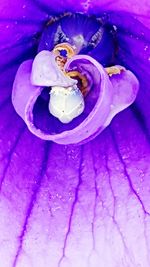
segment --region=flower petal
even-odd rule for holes
[[[33,85],[40,86],[62,86],[67,87],[71,86],[76,83],[73,79],[71,79],[63,74],[63,73],[57,65],[55,59],[54,53],[44,50],[38,54],[35,58],[33,62],[31,76],[31,82]]]
[[[136,0],[136,5],[134,0],[127,1],[121,0],[114,1],[108,0],[107,1],[103,0],[100,2],[98,2],[95,0],[88,5],[88,12],[91,12],[95,14],[101,13],[103,11],[105,12],[107,9],[107,12],[112,11],[114,11],[118,13],[119,11],[123,11],[132,14],[132,16],[136,16],[139,21],[140,21],[148,27],[150,27],[150,20],[149,16],[150,8],[150,4],[148,0],[145,0],[141,2],[140,0]]]
[[[52,266],[70,266],[81,266],[86,267],[89,263],[93,267],[110,262],[110,266],[121,265],[123,260],[129,266],[141,265],[143,267],[149,267],[149,262],[145,254],[148,249],[146,241],[150,238],[148,229],[149,223],[149,177],[148,172],[150,167],[145,163],[150,161],[150,152],[148,144],[132,113],[127,109],[124,113],[120,114],[120,123],[124,122],[121,129],[117,117],[114,121],[111,131],[108,129],[93,141],[83,146],[75,147],[44,143],[26,131],[22,136],[8,166],[1,193],[1,211],[2,217],[0,230],[3,243],[0,253],[2,262],[7,262],[6,267],[17,266],[33,266],[42,267],[46,266],[51,262]],[[114,243],[116,248],[114,253]],[[141,156],[139,156],[139,148]]]
[[[123,70],[121,74],[110,77],[110,80],[112,84],[113,92],[112,108],[110,113],[105,123],[105,127],[110,124],[110,122],[114,116],[118,113],[131,105],[134,101],[136,99],[139,88],[139,83],[135,76],[134,77],[133,73],[127,70]]]

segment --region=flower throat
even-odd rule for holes
[[[107,22],[106,20],[97,18],[94,16],[86,16],[88,15],[78,13],[74,14],[67,13],[59,17],[51,18],[47,24],[41,36],[38,48],[38,52],[43,50],[47,50],[52,51],[56,47],[62,43],[67,43],[74,48],[76,54],[89,55],[101,63],[105,67],[115,64],[115,55],[117,50],[116,45],[116,29]],[[62,56],[64,56],[65,51],[62,51]]]

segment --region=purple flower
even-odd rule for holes
[[[56,267],[68,267],[126,266],[136,266],[149,267],[149,254],[149,179],[150,175],[149,164],[150,155],[149,144],[149,84],[150,50],[149,45],[150,37],[149,8],[148,3],[140,1],[127,3],[121,0],[116,2],[98,1],[77,2],[67,1],[61,2],[37,1],[22,1],[2,1],[0,8],[1,20],[1,34],[0,38],[1,60],[0,72],[1,90],[0,104],[1,112],[1,129],[0,133],[1,157],[0,163],[1,183],[1,196],[0,209],[1,213],[0,232],[0,267],[31,267]],[[92,128],[97,122],[96,131],[100,132],[103,127],[109,124],[107,128],[91,141],[83,145],[60,145],[37,137],[26,126],[30,121],[29,115],[32,108],[27,91],[30,85],[35,91],[35,95],[46,86],[45,82],[40,86],[28,82],[29,77],[33,76],[31,62],[42,49],[37,52],[37,48],[41,35],[51,16],[68,12],[83,12],[87,14],[93,14],[108,21],[117,28],[117,36],[118,48],[116,56],[116,64],[123,66],[130,71],[125,71],[120,74],[121,79],[114,75],[109,79],[98,59],[94,60],[98,64],[97,68],[108,84],[107,88],[113,90],[117,84],[123,81],[125,93],[128,88],[133,89],[131,85],[132,78],[136,76],[140,84],[139,93],[133,105],[121,112],[110,122],[113,116],[133,102],[133,98],[122,108],[127,94],[123,95],[120,110],[115,111],[113,115],[108,112],[106,120],[101,123],[101,119],[97,119],[92,122]],[[21,85],[23,97],[17,99],[18,111],[26,123],[17,115],[11,102],[12,87],[18,67],[27,60],[28,64],[22,66],[15,87],[21,93],[19,85]],[[74,136],[76,143],[89,139],[95,135],[95,130],[83,138],[81,129]],[[61,136],[56,142],[66,144],[75,142],[69,136]],[[41,120],[38,106],[36,106],[39,125]],[[76,55],[72,63],[83,57]],[[118,94],[113,94],[113,101],[118,99]],[[84,57],[91,62],[93,55]],[[90,109],[89,115],[91,121],[92,113]],[[91,97],[84,106],[87,107]],[[29,70],[24,72],[22,68],[26,68]],[[28,114],[24,114],[25,108]],[[134,91],[129,89],[129,93]],[[78,127],[85,121],[83,120]]]

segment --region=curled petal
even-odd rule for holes
[[[12,94],[12,102],[14,106],[17,113],[19,114],[29,127],[30,129],[29,121],[31,121],[33,116],[32,113],[32,108],[38,96],[41,92],[42,91],[42,87],[38,87],[31,84],[30,80],[30,76],[33,60],[28,60],[23,63],[18,70],[16,78],[14,82]]]
[[[95,119],[100,123],[98,124],[102,126],[96,129],[98,130],[96,134],[96,135],[102,131],[106,126],[108,126],[115,115],[129,106],[135,101],[139,88],[139,83],[137,79],[134,74],[130,71],[124,69],[120,74],[116,75],[114,75],[109,78],[112,86],[109,87],[109,96],[111,100],[111,105],[108,100],[108,107],[110,104],[110,109],[106,120],[104,124],[103,123],[102,116],[100,112],[99,115],[99,120],[95,115]],[[98,79],[97,73],[94,71],[92,71],[92,66],[89,65],[92,64],[96,66],[99,71],[98,75],[99,75],[101,71],[99,67],[101,67],[99,63],[89,56],[84,56],[84,61],[82,56],[79,55],[70,60],[66,66],[66,69],[72,68],[77,65],[79,69],[82,65],[82,68],[86,71],[90,67],[92,75],[96,77],[93,78],[96,80]],[[101,95],[99,95],[99,99],[101,99]],[[121,68],[123,68],[120,66],[116,66]]]
[[[13,97],[12,97],[14,106],[19,115],[24,119],[30,131],[39,137],[45,140],[51,140],[57,143],[64,144],[73,144],[82,143],[90,140],[102,131],[110,122],[114,115],[128,106],[134,101],[138,90],[138,82],[135,76],[130,71],[123,71],[123,73],[115,76],[110,79],[104,68],[95,60],[89,56],[78,55],[69,60],[65,67],[68,71],[75,68],[78,70],[88,73],[93,78],[93,85],[89,94],[85,102],[87,115],[81,118],[78,125],[72,124],[72,128],[62,128],[61,133],[57,130],[63,124],[57,124],[55,128],[55,118],[49,120],[50,115],[48,112],[47,104],[44,104],[44,111],[40,108],[35,108],[39,97],[43,90],[43,88],[31,84],[30,77],[32,66],[32,61],[27,61],[22,64],[19,69],[16,77],[13,89]],[[88,110],[90,103],[95,96],[96,98],[94,105],[88,114]],[[45,121],[50,127],[48,131],[46,127],[44,128]]]

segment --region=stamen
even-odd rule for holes
[[[59,66],[62,71],[64,71],[64,66],[67,61],[67,58],[66,58],[62,56],[57,56],[55,60],[56,60],[57,65]]]
[[[106,71],[110,77],[115,74],[119,74],[123,71],[125,71],[125,68],[121,66],[113,66],[105,68]]]
[[[88,82],[86,76],[81,74],[80,72],[76,71],[72,71],[68,72],[65,74],[71,78],[74,78],[78,80],[80,82],[81,82],[79,86],[79,88],[84,97],[87,95],[90,89],[88,86]]]

